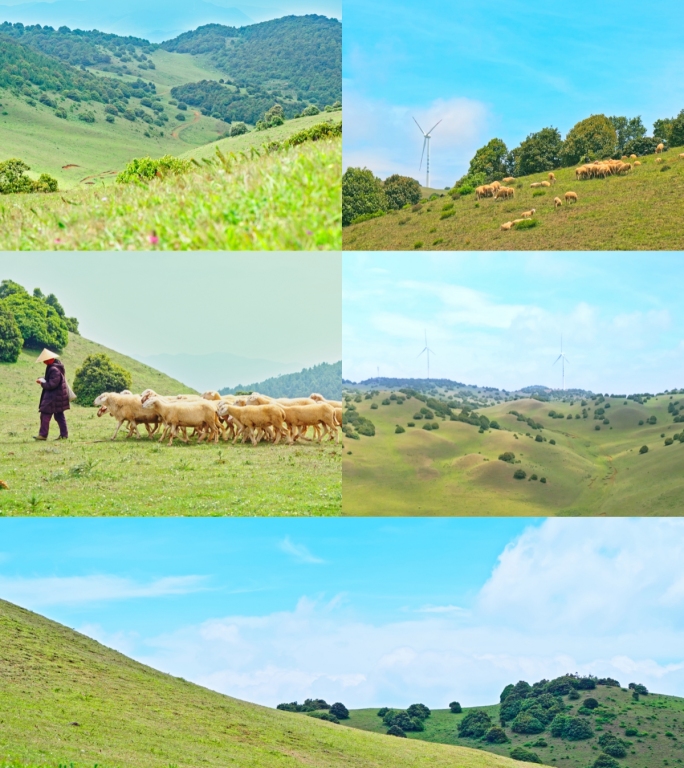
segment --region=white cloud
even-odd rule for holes
[[[344,95],[345,113],[344,158],[344,167],[366,167],[382,178],[398,173],[425,181],[425,158],[419,171],[423,139],[413,117],[427,131],[441,119],[431,141],[431,186],[440,188],[451,184],[466,171],[470,160],[486,134],[487,108],[480,102],[465,98],[438,99],[427,105],[394,105],[384,101],[369,99],[352,88],[347,88]]]
[[[292,542],[288,535],[279,544],[279,549],[285,553],[291,556],[298,562],[312,564],[320,564],[325,562],[324,560],[312,554],[305,545]]]
[[[149,640],[137,650],[141,661],[237,697],[270,705],[313,696],[344,701],[348,706],[405,705],[417,700],[441,708],[455,698],[468,706],[493,702],[506,683],[522,679],[535,680],[572,671],[615,677],[625,683],[636,680],[659,692],[681,694],[684,689],[684,586],[680,565],[684,558],[684,520],[654,519],[634,520],[551,519],[529,529],[505,549],[491,575],[467,611],[452,603],[417,606],[409,619],[374,620],[357,615],[349,603],[338,598],[327,602],[302,598],[294,609],[261,616],[226,616]]]
[[[109,575],[94,575],[71,577],[39,577],[33,578],[0,576],[0,594],[4,599],[28,608],[41,606],[62,605],[136,598],[154,598],[166,595],[183,595],[203,590],[206,577],[197,575],[174,577],[166,577],[145,583],[136,582],[130,579]]]

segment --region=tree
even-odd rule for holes
[[[319,114],[320,110],[313,104],[306,107],[302,112],[302,116],[314,116]]]
[[[0,194],[6,194],[40,192],[55,192],[58,187],[57,180],[47,174],[41,174],[37,182],[24,174],[31,169],[28,165],[19,159],[14,158],[0,163]]]
[[[572,741],[586,740],[594,736],[593,729],[587,720],[580,717],[567,717],[564,724],[562,732],[562,738]]]
[[[406,738],[406,734],[400,727],[396,725],[392,725],[387,731],[387,735]]]
[[[131,374],[127,370],[113,362],[105,353],[88,355],[85,359],[81,367],[76,371],[73,384],[73,389],[77,396],[76,402],[81,405],[92,406],[94,399],[104,392],[119,392],[125,389],[130,389],[132,382]]]
[[[231,137],[246,134],[248,131],[247,125],[243,122],[236,122],[231,125],[230,134]]]
[[[394,174],[388,177],[384,182],[383,186],[387,203],[387,208],[391,210],[398,210],[402,208],[407,204],[414,205],[418,203],[422,196],[421,187],[418,181],[409,177]]]
[[[515,459],[515,453],[507,451],[498,456],[498,460],[505,461],[503,462],[513,463]]]
[[[6,306],[5,302],[0,300],[0,362],[7,363],[14,363],[18,360],[19,354],[23,346],[24,341],[19,327],[10,308]]]
[[[25,292],[21,293],[15,292],[3,300],[14,316],[24,341],[24,346],[31,348],[39,348],[48,347],[58,351],[64,348],[68,343],[68,327],[64,321],[53,308],[40,299]]]
[[[648,453],[649,449],[647,445],[644,445],[640,448],[639,453],[642,454]]]
[[[486,182],[490,182],[496,180],[500,180],[508,174],[508,168],[507,163],[508,151],[505,143],[501,139],[494,138],[486,145],[478,150],[470,163],[467,177],[474,177],[483,173]]]
[[[543,732],[545,728],[544,724],[538,719],[528,712],[520,712],[511,723],[511,728],[514,733],[525,734],[535,734]]]
[[[605,753],[601,753],[597,758],[592,765],[592,768],[619,768],[620,765],[617,760],[616,760]]]
[[[590,697],[583,700],[582,706],[587,709],[595,709],[599,707],[599,703],[594,697]]]
[[[482,738],[493,725],[491,718],[488,713],[483,710],[475,709],[469,712],[458,724],[458,732],[460,737]]]
[[[607,158],[612,156],[615,152],[617,144],[617,133],[609,119],[604,115],[594,115],[574,125],[567,135],[561,153],[563,165],[571,165],[583,161],[587,158],[591,160]]]
[[[622,153],[627,143],[634,140],[643,138],[647,132],[640,116],[629,119],[625,117],[612,116],[608,118],[615,129],[617,137],[617,152]]]
[[[27,295],[29,295],[25,288],[19,284],[11,280],[5,279],[0,284],[0,299],[4,299],[11,295],[17,293]]]
[[[526,475],[526,474],[525,470],[520,469],[516,469],[513,476],[515,480],[516,479],[520,480],[525,479]]]
[[[382,182],[374,176],[371,170],[349,167],[343,176],[342,187],[342,220],[343,226],[348,226],[353,220],[362,215],[383,212],[387,210],[387,202]]]
[[[669,146],[676,147],[684,146],[684,110],[682,110],[672,122],[669,136],[667,139]]]
[[[335,702],[330,708],[330,713],[335,716],[339,719],[349,719],[349,712],[345,705],[339,702]]]
[[[541,764],[542,762],[541,758],[535,753],[521,746],[518,746],[511,750],[510,755],[512,759],[524,762]]]
[[[450,712],[454,714],[458,714],[462,713],[462,708],[459,702],[454,702],[449,703]]]
[[[650,154],[654,154],[659,142],[660,144],[662,139],[646,136],[640,138],[634,139],[627,142],[623,149],[623,153],[626,155],[636,154],[638,156],[642,156]]]
[[[384,718],[386,714],[390,711],[388,707],[383,707],[376,713],[378,717]]]
[[[555,169],[561,166],[561,153],[563,142],[560,133],[557,128],[547,127],[536,133],[530,134],[520,145],[511,152],[512,159],[511,170],[515,176],[523,176]]]
[[[499,744],[508,742],[509,740],[503,728],[498,726],[494,726],[488,730],[485,736],[485,740],[490,743],[494,743]]]
[[[670,143],[670,139],[672,127],[674,120],[673,118],[665,118],[663,119],[659,119],[654,122],[654,130],[653,128],[654,137]]]
[[[431,716],[431,710],[425,705],[421,703],[410,705],[406,710],[408,715],[413,718],[418,718],[423,720]]]

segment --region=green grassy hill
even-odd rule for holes
[[[38,433],[40,388],[34,382],[43,369],[34,362],[38,353],[23,351],[17,364],[0,363],[0,478],[8,484],[9,490],[0,490],[0,515],[266,515],[339,515],[341,499],[340,448],[333,445],[304,444],[293,448],[285,445],[233,445],[229,443],[161,446],[151,439],[125,439],[123,427],[114,443],[110,441],[116,425],[111,416],[96,417],[96,409],[73,405],[67,414],[70,436],[68,441],[36,443],[31,437]],[[76,370],[88,354],[104,352],[133,374],[133,391],[140,392],[149,387],[165,395],[193,391],[160,372],[73,333],[63,355],[68,380],[71,384]],[[53,421],[50,438],[59,434]]]
[[[464,708],[462,714],[452,714],[449,709],[435,710],[425,722],[425,731],[407,733],[407,740],[425,741],[473,747],[500,755],[508,755],[511,749],[522,746],[536,753],[545,763],[570,768],[589,768],[601,752],[598,738],[608,732],[627,743],[626,756],[616,761],[621,768],[651,768],[680,765],[684,757],[684,698],[654,694],[640,697],[638,701],[632,700],[632,692],[618,687],[599,686],[593,690],[580,692],[581,698],[574,702],[563,698],[570,708],[568,715],[575,715],[585,697],[595,698],[600,706],[585,717],[594,730],[595,736],[587,740],[571,741],[551,736],[548,730],[538,735],[515,734],[508,725],[505,730],[509,743],[491,744],[484,740],[458,737],[457,725],[467,714],[475,709],[486,711],[498,726],[500,705]],[[345,721],[349,726],[377,733],[383,733],[387,730],[375,709],[350,710],[350,719]],[[635,729],[638,735],[625,735],[627,729]],[[537,746],[541,740],[546,746]]]
[[[575,167],[556,170],[557,183],[536,197],[529,184],[547,179],[546,172],[515,180],[515,200],[499,201],[488,198],[477,202],[472,194],[452,199],[445,191],[442,197],[424,203],[416,210],[400,210],[343,229],[344,250],[669,250],[684,249],[684,230],[680,224],[684,186],[684,161],[678,157],[684,148],[680,147],[664,152],[664,164],[656,164],[653,155],[640,158],[642,165],[626,175],[585,181],[575,181]],[[534,229],[500,231],[501,224],[520,217],[521,212],[536,208]],[[554,208],[554,196],[562,197],[566,191],[576,191],[579,203]]]
[[[345,441],[343,461],[344,493],[343,512],[348,515],[677,515],[684,502],[684,483],[681,472],[684,443],[665,444],[666,439],[684,431],[668,412],[668,405],[684,397],[660,395],[642,404],[622,398],[608,398],[609,408],[587,399],[588,418],[582,418],[582,400],[545,403],[530,398],[477,408],[477,413],[497,421],[502,428],[483,431],[464,422],[438,419],[439,429],[431,432],[421,428],[425,422],[412,417],[425,404],[412,398],[400,404],[381,405],[391,394],[386,391],[355,404],[359,413],[374,423],[376,436]],[[513,410],[543,425],[543,430],[534,430],[509,412]],[[604,407],[608,425],[593,417],[595,407]],[[505,452],[514,452],[516,465],[497,459]],[[527,472],[524,481],[512,477],[517,468]],[[551,409],[573,418],[549,418]],[[650,448],[647,454],[638,453],[643,444]],[[395,434],[396,424],[402,426],[406,432]],[[647,423],[652,416],[657,423]]]
[[[220,768],[231,765],[247,768],[388,768],[513,768],[513,760],[471,749],[390,738],[290,713],[265,708],[228,697],[146,667],[64,626],[0,600],[0,746],[4,760],[21,765],[55,766],[72,764],[75,768],[97,765],[101,768],[191,768],[200,764]]]

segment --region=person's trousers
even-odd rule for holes
[[[48,435],[50,422],[52,415],[60,428],[60,436],[64,438],[68,438],[68,430],[64,412],[59,412],[52,414],[41,412],[40,416],[41,418],[41,423],[39,433],[40,437],[48,438]]]

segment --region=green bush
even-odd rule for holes
[[[14,363],[17,361],[24,342],[20,329],[11,310],[6,304],[4,300],[0,300],[0,362],[7,363]]]
[[[31,193],[44,193],[57,191],[58,187],[57,180],[47,174],[42,174],[36,182],[24,174],[30,170],[29,166],[21,160],[15,158],[0,163],[0,194]]]
[[[330,706],[330,713],[341,720],[344,719],[349,719],[349,711],[341,702],[337,702]]]
[[[320,110],[315,105],[311,104],[305,108],[302,112],[302,116],[314,116],[320,114]]]
[[[422,428],[425,430],[430,431],[432,430],[432,423],[428,422],[428,423],[423,424]]]
[[[388,209],[393,210],[399,210],[408,205],[416,205],[421,199],[422,194],[419,182],[409,177],[393,174],[386,179],[383,185]]]
[[[342,122],[336,122],[334,123],[318,123],[315,125],[297,132],[286,139],[283,143],[283,147],[292,147],[300,145],[308,141],[317,141],[323,139],[342,137]]]
[[[537,436],[536,434],[535,441],[538,442],[543,442],[543,438],[539,433]]]
[[[459,702],[454,701],[449,704],[450,712],[454,714],[458,714],[462,713],[462,708]]]
[[[117,175],[116,181],[120,183],[128,183],[136,181],[148,181],[155,178],[161,178],[171,175],[179,175],[188,171],[191,165],[189,161],[171,156],[172,155],[166,155],[158,159],[153,159],[150,157],[136,158],[129,162],[125,169]]]
[[[614,758],[624,758],[627,754],[627,750],[623,741],[617,738],[614,734],[608,733],[604,733],[598,738],[599,745],[603,750],[607,754]]]
[[[489,730],[493,724],[491,718],[488,713],[483,710],[473,709],[459,722],[457,727],[459,736],[465,738],[482,738]]]
[[[130,373],[122,367],[116,364],[104,353],[88,355],[82,365],[76,372],[74,377],[73,388],[77,396],[76,403],[85,406],[92,406],[95,399],[104,392],[119,392],[125,389],[130,389],[132,381]]]
[[[484,737],[487,742],[496,744],[507,743],[509,740],[503,728],[498,726],[494,726],[488,730]]]
[[[540,479],[540,483],[546,484],[547,482],[547,478],[545,477],[541,477]]]
[[[599,707],[599,703],[594,697],[590,697],[583,700],[582,706],[587,709],[593,710]]]
[[[421,703],[417,703],[409,706],[406,711],[410,717],[419,719],[424,720],[431,716],[431,710],[425,705]]]
[[[382,718],[391,710],[387,707],[382,707],[376,714],[377,716]]]
[[[378,404],[376,403],[372,403],[370,407],[373,410],[375,410],[379,408]]]
[[[553,445],[557,444],[556,443],[555,439],[550,439],[549,442],[549,444]]]
[[[510,754],[510,758],[520,761],[531,763],[537,763],[541,765],[542,761],[537,754],[521,746],[518,746],[511,750]]]
[[[514,473],[513,477],[516,479],[520,480],[525,479],[526,475],[525,471],[521,469],[517,469]]]
[[[391,735],[391,736],[407,738],[405,733],[400,727],[396,725],[392,725],[387,731],[387,735]]]
[[[666,446],[672,445],[674,441],[672,437],[669,437],[665,439],[664,444]]]
[[[379,211],[372,213],[366,213],[356,217],[351,221],[351,224],[356,224],[376,218],[384,216],[386,212],[384,211]]]
[[[521,230],[529,229],[533,228],[537,226],[539,222],[535,219],[523,219],[525,220],[519,222],[519,223],[515,224],[515,228]]]
[[[334,723],[339,724],[340,720],[334,715],[326,711],[315,710],[313,711],[307,712],[307,715],[314,718]]]
[[[537,734],[543,732],[545,728],[544,724],[535,717],[526,712],[520,712],[514,719],[511,724],[511,729],[514,733],[525,734]]]
[[[247,125],[243,122],[236,122],[231,125],[230,132],[231,137],[242,135],[247,133],[249,129],[248,129]]]
[[[395,434],[405,433],[405,428],[399,425],[396,425],[395,430]]]
[[[617,760],[605,753],[601,753],[597,758],[592,765],[592,768],[619,768],[620,765]]]
[[[411,421],[407,423],[408,428],[409,427],[415,427],[415,423]]]
[[[496,429],[496,430],[500,429],[500,425],[499,424],[496,420],[492,420],[489,425],[491,429]]]
[[[10,310],[13,315],[24,341],[24,346],[35,349],[46,347],[59,351],[68,345],[68,325],[55,309],[43,300],[25,293],[13,293],[3,300],[5,307]]]
[[[380,179],[376,178],[370,170],[350,167],[343,175],[342,186],[342,220],[343,226],[348,226],[358,217],[365,214],[373,214],[387,210],[387,202],[383,185]]]
[[[648,453],[649,449],[647,445],[643,445],[639,450],[639,453],[642,454]]]
[[[503,462],[513,463],[515,460],[515,455],[513,452],[507,451],[498,456],[498,460],[505,461]]]
[[[617,144],[617,133],[611,121],[604,115],[593,115],[588,118],[577,123],[567,134],[560,153],[563,164],[567,166],[582,162],[587,158],[591,160],[607,158],[614,154]]]
[[[638,731],[636,728],[630,727],[625,730],[625,736],[630,737],[634,737],[638,736]]]

